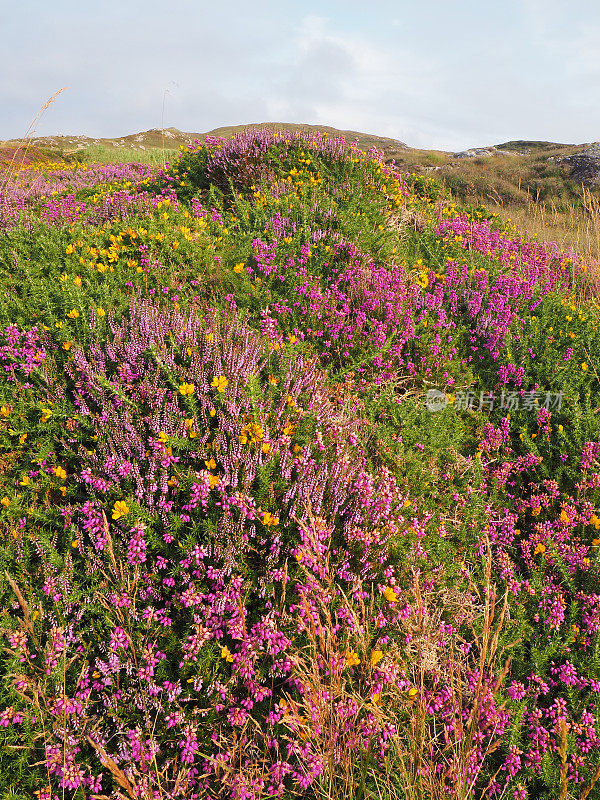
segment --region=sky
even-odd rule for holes
[[[518,139],[578,143],[600,141],[600,0],[371,0],[355,3],[350,0],[252,0],[217,2],[198,0],[20,0],[0,0],[0,139],[24,137],[43,104],[62,87],[67,87],[40,117],[33,135],[82,134],[93,137],[116,137],[160,127],[174,127],[197,134],[222,126],[266,121],[317,124],[393,137],[413,147],[454,151]]]

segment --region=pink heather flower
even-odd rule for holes
[[[600,453],[600,442],[586,442],[583,449],[581,459],[581,469],[589,469],[598,458]]]
[[[146,560],[146,543],[144,537],[144,529],[142,525],[138,523],[130,530],[132,535],[129,541],[128,546],[127,559],[130,564],[143,564]]]
[[[111,635],[110,640],[109,648],[112,650],[117,650],[120,648],[127,650],[129,645],[129,641],[127,636],[125,632],[121,627],[117,626],[113,631]]]
[[[521,700],[526,695],[526,691],[525,687],[522,683],[517,681],[513,681],[507,690],[507,694],[514,700]]]
[[[192,764],[194,761],[196,753],[199,751],[199,747],[197,739],[197,734],[194,727],[191,725],[186,725],[183,732],[185,739],[179,743],[179,745],[182,751],[181,758],[182,763],[187,764]]]

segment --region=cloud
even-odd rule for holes
[[[70,87],[44,115],[38,133],[83,133],[95,136],[117,136],[161,125],[164,99],[164,123],[194,132],[245,122],[280,121],[316,123],[386,135],[423,148],[459,149],[521,137],[581,141],[599,137],[600,112],[591,101],[600,75],[600,7],[587,0],[510,0],[491,6],[471,0],[431,0],[392,7],[386,0],[374,0],[360,10],[338,0],[291,0],[286,4],[257,0],[250,7],[235,0],[227,6],[187,0],[172,0],[167,14],[161,0],[107,0],[94,11],[78,0],[31,1],[15,8],[3,23],[3,47],[0,52],[0,137],[23,135],[32,117],[51,94],[65,84]]]
[[[270,85],[264,96],[272,118],[327,124],[346,129],[363,130],[399,138],[410,128],[410,110],[407,114],[404,109],[417,104],[424,95],[430,94],[435,84],[438,65],[429,57],[419,56],[402,47],[391,49],[376,45],[362,36],[333,30],[330,20],[317,16],[308,16],[300,22],[293,38],[286,63],[282,65],[281,76]]]
[[[89,135],[119,135],[161,124],[164,89],[173,87],[165,101],[165,123],[196,132],[226,124],[271,120],[328,124],[347,129],[365,130],[425,144],[427,137],[419,136],[418,106],[434,92],[438,67],[434,60],[404,46],[387,47],[355,31],[343,30],[327,17],[308,14],[286,22],[275,18],[235,19],[225,26],[216,14],[190,18],[189,26],[166,27],[160,38],[160,47],[147,45],[156,35],[156,21],[149,12],[125,33],[115,5],[116,17],[91,20],[83,12],[75,13],[67,29],[51,21],[29,32],[26,44],[31,54],[22,65],[20,83],[16,84],[6,71],[0,77],[0,95],[8,99],[11,112],[4,120],[14,129],[5,135],[21,136],[28,120],[47,97],[62,84],[70,87],[40,123],[39,133],[85,133]],[[51,58],[43,38],[54,37]]]

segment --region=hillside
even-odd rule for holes
[[[461,206],[431,174],[410,173],[333,135],[260,129],[187,147],[168,165],[30,159],[0,172],[0,693],[0,800],[273,800],[595,799],[600,787],[600,324],[598,272],[582,254],[532,237],[484,207]]]
[[[580,203],[582,186],[600,191],[600,156],[597,144],[561,144],[549,142],[516,140],[492,146],[474,148],[456,153],[433,150],[419,150],[397,140],[370,134],[324,126],[266,122],[217,128],[204,133],[185,133],[175,128],[156,129],[114,138],[92,138],[84,136],[51,136],[34,138],[27,143],[37,157],[91,157],[95,159],[126,154],[126,160],[133,160],[137,152],[142,160],[149,154],[165,151],[168,159],[178,149],[211,136],[228,138],[246,129],[261,130],[299,131],[311,134],[320,131],[334,137],[343,136],[349,141],[357,141],[359,148],[365,152],[372,148],[379,150],[386,161],[394,160],[400,168],[435,173],[438,178],[444,180],[459,199],[475,203],[481,200],[502,205],[528,205],[534,202],[547,202],[563,208]],[[16,148],[23,146],[23,140],[0,141],[0,160],[10,160]]]
[[[507,220],[515,220],[544,238],[557,239],[565,246],[574,246],[585,251],[589,258],[600,260],[600,242],[594,234],[599,211],[600,185],[600,152],[597,144],[562,144],[550,142],[517,140],[492,146],[473,148],[459,153],[416,149],[396,140],[354,131],[342,131],[328,126],[300,125],[281,123],[259,123],[218,128],[205,133],[184,133],[175,128],[157,129],[115,138],[93,138],[82,136],[56,136],[35,138],[25,143],[21,140],[0,143],[0,161],[10,161],[18,148],[26,147],[18,158],[81,159],[88,161],[143,161],[156,164],[175,158],[179,149],[211,136],[228,138],[246,129],[315,132],[319,130],[333,137],[342,135],[349,141],[356,141],[363,153],[374,147],[382,153],[385,161],[395,161],[399,169],[433,174],[447,185],[457,200],[475,205],[483,203],[491,206]],[[591,215],[594,230],[590,230],[589,221]]]
[[[156,129],[114,138],[94,138],[83,136],[56,136],[36,137],[31,140],[31,146],[38,151],[48,151],[60,157],[77,155],[89,147],[94,146],[116,149],[122,148],[141,151],[165,148],[171,150],[190,145],[196,140],[204,141],[207,136],[230,138],[234,135],[246,129],[255,130],[263,129],[312,133],[319,131],[335,137],[342,135],[349,141],[357,140],[360,148],[366,151],[373,146],[382,150],[387,158],[392,158],[398,153],[407,149],[407,145],[392,139],[348,130],[342,131],[329,126],[301,125],[268,122],[217,128],[204,133],[185,133],[175,128]],[[23,140],[0,141],[0,157],[3,150],[8,151],[23,144]]]

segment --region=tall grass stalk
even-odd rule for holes
[[[461,713],[466,701],[466,671],[472,665],[458,646],[459,642],[454,638],[448,642],[446,684],[451,694],[452,703],[457,710],[450,734],[435,721],[427,709],[426,688],[430,677],[429,663],[431,655],[426,639],[424,625],[427,616],[420,589],[418,575],[414,575],[413,591],[417,604],[418,617],[417,621],[416,652],[412,667],[414,684],[419,691],[410,711],[410,723],[405,734],[396,735],[393,740],[394,754],[392,758],[397,764],[403,794],[397,795],[407,800],[447,800],[449,795],[456,800],[482,800],[486,797],[489,785],[478,791],[475,785],[488,757],[500,746],[500,739],[490,738],[474,775],[469,776],[468,766],[473,760],[479,735],[479,724],[484,674],[495,676],[494,688],[497,692],[510,670],[510,657],[500,667],[506,648],[499,649],[500,636],[507,615],[508,595],[498,604],[497,589],[492,580],[491,549],[488,542],[484,565],[484,582],[481,588],[471,587],[480,604],[472,609],[475,613],[470,628],[477,649],[473,648],[479,667],[479,679],[471,700],[472,706],[465,721]],[[443,764],[455,765],[456,776],[451,785],[448,781],[449,775]],[[400,694],[396,699],[397,706],[406,705],[406,698]]]
[[[22,164],[30,147],[40,119],[47,110],[55,101],[60,94],[69,87],[63,87],[57,91],[45,102],[31,122],[21,143],[16,149],[6,170],[6,176],[1,188],[3,194],[13,178],[18,167],[16,160],[18,155],[22,153],[21,164]]]

